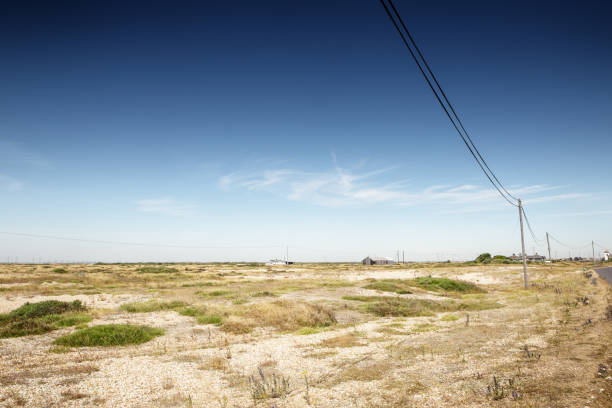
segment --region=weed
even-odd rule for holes
[[[150,301],[141,302],[127,303],[120,306],[120,310],[130,313],[143,313],[159,311],[166,310],[175,310],[179,308],[186,307],[187,305],[185,302],[179,301],[164,302],[156,300],[148,300]]]
[[[439,320],[444,321],[455,321],[459,319],[457,316],[453,315],[445,315]]]
[[[524,345],[523,349],[525,356],[528,360],[535,361],[536,361],[540,360],[541,356],[541,353],[533,352],[535,351],[530,351],[528,345]]]
[[[63,268],[55,268],[52,271],[53,273],[64,274],[69,272],[65,269]]]
[[[290,382],[288,378],[282,375],[278,375],[275,373],[266,376],[261,367],[258,367],[258,375],[251,375],[249,378],[249,388],[251,396],[255,403],[259,400],[265,400],[271,398],[277,398],[285,396],[289,391]]]
[[[112,324],[110,325],[102,325],[89,327],[61,337],[55,340],[53,344],[72,347],[115,346],[146,343],[155,337],[165,333],[162,329],[145,326],[135,326],[124,324]]]

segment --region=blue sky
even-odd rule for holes
[[[264,260],[280,255],[287,245],[294,260],[358,260],[367,255],[392,256],[401,249],[410,260],[466,259],[485,251],[508,254],[521,250],[517,210],[498,198],[450,125],[377,1],[269,2],[100,3],[24,4],[9,7],[0,19],[0,42],[2,51],[0,109],[0,231],[111,241],[225,248],[161,248],[57,240],[0,234],[0,260],[13,259],[133,261]],[[483,155],[506,186],[524,200],[527,213],[539,240],[548,231],[567,244],[581,246],[592,240],[612,246],[611,163],[612,96],[610,7],[604,2],[574,3],[472,2],[423,5],[397,0],[396,4]],[[528,252],[545,250],[527,235]],[[553,245],[553,255],[567,256],[567,248]]]

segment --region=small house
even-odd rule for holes
[[[372,258],[368,256],[362,260],[362,264],[367,265],[388,265],[396,263],[393,259],[380,257],[374,257]]]

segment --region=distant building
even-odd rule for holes
[[[546,260],[546,257],[542,255],[537,254],[537,252],[533,255],[526,255],[526,261],[542,262]],[[521,261],[522,259],[522,254],[520,253],[518,254],[512,254],[509,258],[515,261]]]
[[[266,263],[267,266],[280,265],[290,265],[294,263],[291,261],[287,261],[279,259],[272,259]]]
[[[604,260],[605,262],[612,260],[612,253],[609,253],[611,252],[607,250],[603,252]]]
[[[368,256],[362,260],[362,264],[367,265],[388,265],[396,263],[393,259],[387,258],[376,257],[372,258]]]

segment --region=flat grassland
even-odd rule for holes
[[[530,265],[530,287],[523,290],[521,265],[429,264],[366,266],[355,264],[302,264],[278,266],[255,264],[166,264],[0,265],[0,407],[274,407],[279,408],[324,407],[612,407],[612,288],[582,264]]]

